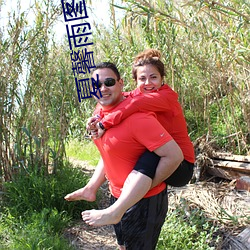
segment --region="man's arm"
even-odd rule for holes
[[[154,179],[153,180],[151,188],[155,187],[169,177],[178,167],[183,160],[184,159],[183,154],[180,148],[177,143],[173,140],[171,140],[162,146],[154,150],[155,153],[161,157],[161,158],[157,167]]]
[[[102,159],[101,157],[95,169],[94,173],[91,178],[87,185],[89,185],[97,191],[100,186],[106,181],[104,168],[104,164]]]

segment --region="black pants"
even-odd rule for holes
[[[193,175],[194,164],[189,162],[185,160],[182,161],[182,162],[171,176],[165,180],[166,184],[176,187],[180,187],[186,185],[191,179]],[[146,150],[139,159],[136,164],[134,168],[134,170],[135,170],[144,174],[153,179],[155,175],[156,169],[160,160],[161,157],[154,153],[147,150]]]
[[[126,250],[155,250],[161,230],[162,226],[164,223],[168,208],[168,201],[167,188],[157,195],[147,198],[142,199],[129,209],[126,212],[119,223],[114,226],[118,244],[126,246]],[[111,204],[113,204],[117,199],[111,196]]]

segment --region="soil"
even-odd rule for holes
[[[79,220],[74,227],[68,229],[65,233],[65,237],[68,238],[71,243],[75,248],[75,249],[90,250],[113,250],[117,249],[116,239],[114,233],[113,228],[112,226],[96,227],[92,227],[87,225],[83,222]]]
[[[74,226],[70,228],[66,229],[64,236],[69,240],[76,250],[113,250],[117,249],[116,239],[114,231],[112,226],[93,227],[88,225],[81,220],[76,221]],[[109,203],[109,197],[107,183],[105,183],[101,188],[100,193],[101,191],[101,198],[99,202],[98,207],[100,209],[108,207]],[[77,160],[70,159],[74,166],[79,166],[83,169],[84,173],[88,173],[92,176],[94,169],[94,167],[85,162]]]

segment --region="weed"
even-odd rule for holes
[[[168,215],[162,229],[159,239],[157,249],[161,250],[191,250],[195,249],[204,250],[210,250],[217,249],[211,245],[211,242],[215,242],[213,238],[216,231],[212,224],[207,221],[201,210],[193,210],[190,214],[186,215],[184,208],[179,207]]]

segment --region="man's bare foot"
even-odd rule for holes
[[[83,188],[77,190],[69,194],[67,194],[64,198],[65,200],[70,201],[84,200],[92,202],[96,200],[96,192],[93,192],[93,190],[87,187],[83,187]]]
[[[94,226],[102,226],[106,225],[117,224],[121,219],[123,215],[124,214],[118,214],[113,211],[109,208],[101,210],[87,210],[81,213],[83,221],[89,225]]]

